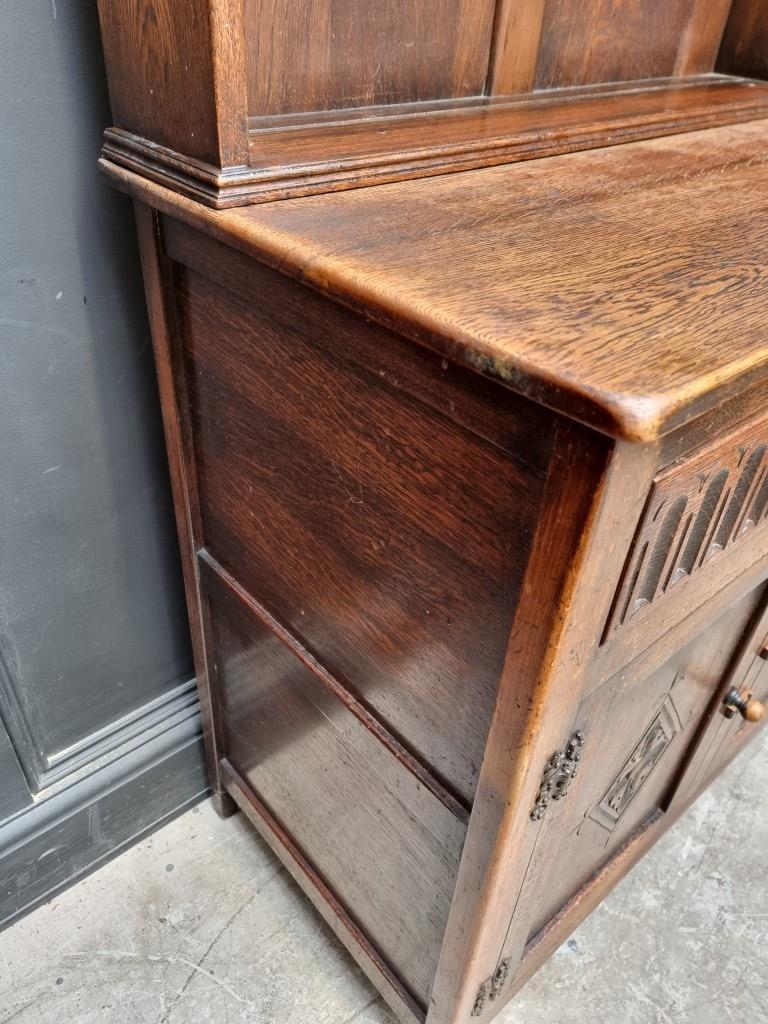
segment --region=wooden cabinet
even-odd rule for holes
[[[114,183],[135,197],[213,788],[222,812],[242,808],[403,1020],[438,1024],[489,1020],[759,728],[768,692],[768,277],[761,254],[767,251],[768,125],[761,43],[765,1],[574,4],[570,2],[274,3],[198,0],[183,7],[160,0],[101,3],[115,114],[101,163]]]
[[[765,42],[768,0],[482,0],[184,0],[98,0],[114,123],[105,136],[104,157],[212,206],[223,207],[468,169],[753,119],[768,114],[768,67]]]
[[[243,808],[401,1017],[436,1024],[488,1019],[757,730],[768,691],[768,477],[766,276],[753,259],[767,241],[760,211],[767,186],[767,121],[472,173],[230,211],[213,211],[113,165],[111,178],[135,196],[194,632],[212,781],[221,809]]]

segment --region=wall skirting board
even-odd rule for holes
[[[131,204],[112,190],[98,170],[96,160],[104,127],[112,123],[95,4],[60,0],[17,5],[0,36],[0,91],[17,99],[0,121],[0,144],[8,169],[0,178],[0,221],[9,244],[0,246],[0,354],[3,398],[0,415],[0,927],[7,925],[200,799],[207,792],[194,673],[155,373]],[[39,141],[31,126],[44,126],[53,161],[37,161]]]
[[[75,773],[37,794],[36,800],[4,824],[0,849],[0,928],[8,925],[92,871],[147,834],[204,798],[208,790],[202,759],[200,718],[193,680],[177,687],[158,709],[154,704],[131,716],[131,724],[112,731],[113,744],[94,743],[92,761],[79,764]]]

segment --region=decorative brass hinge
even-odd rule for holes
[[[571,737],[565,749],[552,755],[546,765],[535,804],[530,814],[530,818],[535,821],[542,819],[551,801],[560,800],[566,796],[570,784],[577,774],[577,767],[581,757],[581,752],[584,742],[584,737],[582,731],[576,731]]]
[[[501,992],[509,974],[510,960],[506,959],[500,962],[492,977],[486,980],[479,988],[471,1014],[473,1018],[481,1015],[488,1002],[496,999]]]

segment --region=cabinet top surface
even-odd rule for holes
[[[510,386],[563,412],[630,440],[650,440],[714,406],[768,374],[768,120],[463,173],[229,210],[213,211],[148,183],[138,188],[136,176],[115,167],[110,172],[141,197],[201,227],[435,349],[507,382]]]

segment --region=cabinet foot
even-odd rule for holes
[[[219,817],[224,818],[230,817],[237,813],[239,809],[237,804],[228,793],[222,791],[213,793],[211,798],[214,809]]]

